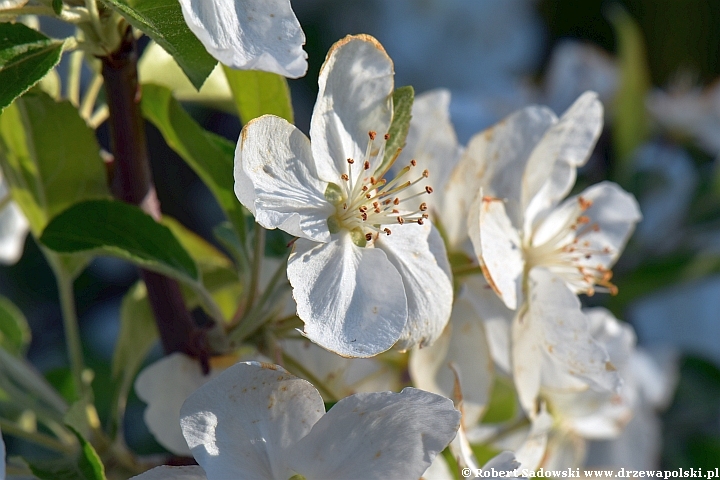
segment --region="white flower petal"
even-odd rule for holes
[[[397,348],[404,350],[417,346],[424,347],[432,344],[441,334],[450,317],[453,299],[453,288],[450,268],[442,239],[437,230],[427,221],[424,225],[408,224],[394,228],[391,235],[380,235],[374,245],[385,252],[389,261],[396,267],[402,279],[407,299],[408,320],[398,341]]]
[[[291,8],[290,0],[180,0],[183,15],[188,26],[203,44],[210,54],[223,63],[233,68],[269,71],[291,78],[303,76],[307,70],[307,54],[301,49],[305,42],[305,36],[296,17]]]
[[[587,441],[579,436],[562,432],[558,430],[553,430],[550,436],[546,453],[542,463],[543,469],[559,469],[576,468],[581,467],[586,454],[587,446]]]
[[[474,136],[469,142],[463,158],[458,166],[461,171],[454,172],[451,181],[454,188],[465,181],[475,184],[479,179],[485,195],[508,200],[509,214],[516,228],[521,228],[521,190],[528,160],[536,145],[548,129],[557,121],[557,117],[548,108],[539,106],[530,106],[516,112],[492,127]]]
[[[176,467],[163,465],[152,469],[141,474],[131,478],[131,480],[207,480],[207,477],[201,467],[197,466],[184,466]]]
[[[308,139],[301,131],[285,120],[274,116],[266,115],[247,124],[243,129],[235,156],[235,192],[238,198],[253,214],[258,223],[268,229],[279,228],[293,235],[321,242],[329,241],[330,235],[327,225],[327,218],[335,213],[335,208],[325,198],[327,183],[319,180]]]
[[[173,353],[148,366],[138,376],[135,382],[135,390],[139,398],[148,404],[144,414],[144,419],[148,428],[158,442],[164,447],[173,453],[183,456],[190,456],[191,452],[185,440],[179,423],[181,407],[186,398],[198,388],[218,374],[203,375],[200,364],[195,360],[181,353]]]
[[[541,245],[549,240],[563,227],[573,222],[578,215],[579,198],[584,202],[592,202],[591,206],[581,214],[589,220],[588,224],[571,233],[578,239],[577,250],[588,251],[587,255],[579,255],[570,272],[563,265],[556,270],[557,274],[566,278],[570,287],[576,292],[582,292],[592,287],[576,267],[581,266],[590,271],[597,270],[608,271],[616,261],[635,227],[642,217],[637,203],[634,197],[612,182],[601,182],[586,189],[579,195],[569,198],[561,205],[552,211],[538,227],[532,240],[534,246]],[[549,270],[555,270],[552,265]]]
[[[446,183],[453,169],[460,158],[461,150],[450,117],[449,109],[450,101],[450,92],[445,89],[436,89],[424,93],[415,97],[412,108],[412,115],[406,141],[406,145],[397,160],[397,165],[408,165],[413,158],[417,163],[418,171],[429,169],[433,188],[437,191],[443,191]],[[446,211],[437,204],[443,198],[433,198],[432,207],[442,212]],[[416,186],[418,192],[422,187]]]
[[[493,471],[491,470],[507,472],[515,470],[520,466],[520,462],[517,461],[514,454],[509,451],[504,451],[489,460],[483,467],[483,471]],[[502,476],[505,478],[517,478],[515,477],[510,477]],[[494,478],[500,478],[499,476]]]
[[[361,392],[372,392],[394,390],[399,389],[402,384],[400,377],[401,372],[388,363],[381,361],[379,357],[364,359],[349,359],[338,356],[305,339],[285,339],[280,341],[284,354],[290,357],[301,365],[328,390],[334,395],[332,399],[326,400],[333,400]]]
[[[476,424],[487,406],[494,378],[494,369],[482,319],[472,303],[467,299],[468,295],[464,292],[454,303],[451,319],[443,334],[432,346],[413,351],[409,363],[409,371],[414,384],[419,388],[451,398],[454,396],[455,376],[450,364],[454,365],[459,374],[463,400],[463,423],[468,429]]]
[[[29,230],[29,223],[15,202],[10,202],[0,213],[0,263],[8,265],[16,263],[22,255],[27,234]],[[3,190],[0,186],[0,195]]]
[[[595,92],[585,92],[575,102],[552,127],[548,129],[529,157],[522,183],[521,204],[525,212],[525,232],[533,226],[536,218],[556,205],[570,190],[576,181],[576,169],[587,161],[602,130],[603,120],[603,108]]]
[[[532,421],[527,437],[521,446],[517,449],[516,454],[517,461],[521,464],[520,469],[535,470],[539,467],[545,455],[548,441],[548,437],[553,426],[553,418],[547,411],[544,404],[540,412]]]
[[[455,478],[443,455],[437,455],[428,469],[422,474],[421,480],[455,480]]]
[[[195,458],[210,478],[238,478],[249,479],[288,478],[295,474],[286,466],[287,450],[308,433],[312,427],[324,413],[324,404],[317,390],[307,381],[294,377],[280,368],[270,364],[248,363],[239,363],[228,368],[213,381],[202,386],[187,399],[181,410],[181,424],[183,432]]]
[[[508,309],[501,299],[497,296],[485,279],[479,275],[474,275],[465,279],[463,297],[473,304],[477,315],[483,320],[488,345],[493,359],[500,369],[509,374],[511,370],[510,349],[511,324],[517,312]]]
[[[288,462],[294,470],[308,478],[324,478],[342,480],[376,478],[419,478],[430,465],[437,454],[445,448],[455,435],[459,426],[460,414],[449,399],[413,388],[406,388],[400,394],[388,392],[355,395],[341,400],[329,410],[327,414],[317,422],[308,435],[301,440],[290,454]]]
[[[408,317],[407,302],[401,276],[381,249],[356,247],[348,234],[340,234],[327,244],[318,244],[302,239],[295,242],[293,252],[288,261],[288,278],[293,288],[293,296],[297,304],[298,315],[305,323],[304,333],[309,339],[327,349],[343,356],[354,357],[366,357],[375,355],[389,349],[400,337]]]
[[[471,209],[470,228],[470,238],[483,266],[483,272],[488,282],[497,294],[511,310],[516,309],[522,297],[522,279],[524,267],[524,262],[521,241],[506,212],[504,202],[496,198],[478,196]],[[477,224],[474,220],[477,215]]]
[[[662,449],[662,427],[660,422],[652,408],[640,407],[634,412],[633,417],[616,439],[589,442],[586,465],[592,467],[637,469],[635,470],[648,470],[658,468]]]
[[[393,63],[377,40],[367,35],[348,36],[335,43],[328,53],[320,72],[318,97],[313,112],[310,129],[312,149],[321,179],[340,184],[340,175],[346,172],[348,157],[362,162],[369,141],[368,132],[374,131],[383,136],[389,128],[392,112],[391,94],[393,90]]]
[[[620,379],[604,348],[592,338],[588,318],[581,312],[579,299],[567,288],[563,280],[543,268],[533,268],[530,273],[529,309],[513,323],[513,367],[516,385],[522,406],[531,416],[535,408],[535,401],[541,386],[558,389],[577,388],[580,382],[599,391],[616,391],[620,383]]]

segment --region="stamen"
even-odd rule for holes
[[[384,179],[402,150],[398,148],[388,163],[385,157],[385,149],[391,134],[386,134],[379,140],[375,131],[368,131],[369,140],[364,158],[357,161],[347,157],[347,171],[341,174],[340,185],[344,191],[345,198],[338,202],[334,222],[344,230],[355,231],[359,229],[368,242],[380,234],[391,235],[391,230],[384,225],[396,222],[401,225],[407,222],[423,225],[428,216],[425,212],[428,208],[428,204],[424,202],[417,206],[418,210],[414,211],[410,208],[395,208],[420,195],[424,195],[433,192],[432,187],[426,187],[417,194],[404,198],[399,193],[429,177],[429,172],[425,170],[413,180],[405,180],[407,173],[418,164],[413,158],[406,167],[401,168],[392,178]],[[357,162],[362,168],[352,170]],[[375,139],[381,143],[375,144]]]

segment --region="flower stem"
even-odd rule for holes
[[[5,434],[28,441],[52,450],[67,454],[72,453],[75,449],[45,434],[38,432],[30,432],[22,428],[15,423],[0,417],[0,430]]]
[[[259,288],[261,270],[262,268],[262,261],[264,256],[265,242],[265,237],[266,233],[265,229],[256,223],[254,233],[254,246],[251,272],[250,285],[248,291],[248,297],[246,303],[246,311],[250,311],[257,296]]]
[[[66,96],[73,106],[78,107],[80,95],[80,86],[84,52],[80,50],[75,50],[70,55],[70,64],[68,69],[67,84],[67,89]]]
[[[145,128],[140,106],[141,91],[138,79],[137,66],[138,57],[136,42],[131,27],[127,27],[117,50],[102,58],[102,69],[109,111],[109,126],[114,165],[113,177],[111,182],[114,195],[125,202],[139,206],[157,220],[162,216],[154,188],[148,155]],[[148,291],[148,297],[155,316],[165,353],[182,352],[199,359],[205,370],[209,370],[209,347],[205,331],[197,327],[184,302],[179,285],[176,281],[153,272],[142,270],[142,276]]]
[[[76,394],[78,398],[85,398],[87,386],[83,380],[84,362],[76,309],[73,284],[74,280],[59,264],[56,258],[53,258],[50,263],[55,275],[62,313],[66,346],[70,364],[71,374]]]
[[[80,116],[88,122],[91,119],[96,101],[103,84],[103,79],[101,74],[95,74],[82,100],[80,108]]]

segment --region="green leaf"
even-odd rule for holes
[[[631,174],[631,164],[634,150],[649,137],[649,120],[645,106],[646,95],[651,86],[649,69],[644,41],[641,29],[630,15],[621,7],[616,5],[610,9],[609,18],[615,30],[617,40],[620,71],[620,83],[615,98],[615,110],[612,126],[613,141],[617,164],[615,176],[620,183],[626,184]]]
[[[80,117],[76,109],[68,102],[56,102],[44,93],[32,91],[16,101],[0,115],[0,163],[14,199],[30,222],[31,231],[37,238],[51,218],[78,201],[95,198],[109,198],[105,168],[99,152],[100,148],[93,132]]]
[[[294,122],[293,111],[289,89],[285,77],[273,73],[251,70],[236,70],[223,66],[224,71],[232,92],[242,124],[246,124],[251,120],[265,114],[272,114],[285,119],[290,123]]]
[[[233,169],[235,145],[223,138],[206,131],[192,119],[172,96],[172,92],[167,88],[155,85],[144,85],[142,107],[143,115],[159,129],[168,145],[182,157],[208,187],[241,237],[245,236],[245,219],[241,206],[234,193],[234,182]]]
[[[56,15],[60,15],[62,11],[63,4],[63,0],[52,0],[52,8]]]
[[[147,295],[147,291],[144,282],[137,282],[123,297],[120,314],[120,332],[114,352],[112,362],[112,376],[116,381],[131,382],[148,353],[158,337],[158,332],[153,313]]]
[[[393,160],[397,153],[398,149],[404,148],[410,124],[412,107],[414,99],[414,90],[412,86],[404,86],[396,89],[393,93],[393,118],[388,132],[390,136],[386,144],[386,149],[384,158],[382,163],[378,170],[382,171]]]
[[[7,298],[0,296],[0,346],[12,354],[18,356],[23,355],[30,341],[31,333],[29,326],[25,317],[21,311]]]
[[[119,423],[123,421],[124,408],[134,379],[144,360],[159,336],[155,320],[147,295],[147,290],[144,282],[138,281],[123,297],[120,314],[120,333],[114,351],[112,361],[112,376],[115,387],[113,394],[113,407],[111,412],[113,420],[113,428],[117,428]]]
[[[42,460],[27,462],[33,474],[41,480],[106,480],[104,467],[98,455],[90,443],[79,433],[71,427],[68,427],[77,437],[81,447],[79,455],[75,458],[69,458],[65,457],[51,460]]]
[[[60,61],[64,42],[52,40],[40,33],[20,23],[0,23],[0,112],[15,99],[27,91],[45,76]]]
[[[115,256],[132,262],[138,265],[181,280],[188,280],[192,283],[198,279],[198,272],[195,263],[168,228],[156,222],[139,208],[119,201],[103,200],[94,200],[77,203],[53,219],[48,225],[40,238],[40,242],[52,250],[62,253],[73,253],[87,251]]]
[[[150,37],[173,56],[195,88],[199,90],[218,62],[209,54],[201,43],[190,30],[184,20],[179,2],[174,0],[102,0],[119,13],[132,25]]]

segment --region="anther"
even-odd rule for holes
[[[424,178],[428,178],[429,176],[429,170],[425,169],[422,173],[422,175]]]
[[[354,160],[352,158],[348,158],[347,161],[348,164],[354,164]]]
[[[415,159],[412,159],[410,162],[410,163],[413,167],[416,166],[417,163]]]
[[[388,235],[390,235],[392,233],[390,229],[388,228],[384,228],[384,232]]]
[[[425,189],[426,193],[430,194],[434,192],[433,191],[432,187],[428,186],[426,186]]]
[[[341,176],[342,180],[347,181],[349,180],[349,176],[346,174],[345,173],[341,174]]]
[[[370,162],[366,160],[364,163],[364,168],[365,170],[369,170],[370,168]]]
[[[370,233],[366,233],[365,235],[365,239],[368,241],[372,240],[372,234]]]
[[[419,218],[417,221],[418,225],[423,225],[424,223],[424,222],[423,218]]]
[[[421,211],[426,211],[427,209],[428,208],[426,203],[424,202],[420,204],[419,209]]]
[[[377,180],[373,177],[371,175],[370,180],[371,184],[374,185],[377,183]]]
[[[577,219],[577,223],[582,224],[586,224],[590,222],[590,218],[587,216],[579,216]]]
[[[387,132],[384,136],[385,141],[389,140],[390,136],[389,132],[388,134]]]
[[[578,198],[578,202],[582,211],[584,211],[588,209],[592,206],[593,202],[591,200],[587,200],[581,196],[579,197]]]
[[[397,219],[397,220],[400,225],[404,224],[405,221],[404,220],[402,216],[398,216]]]
[[[376,136],[376,132],[374,131],[369,131],[368,133],[370,140],[374,141]]]
[[[399,205],[400,201],[401,200],[397,197],[393,200],[393,204],[395,205]]]

